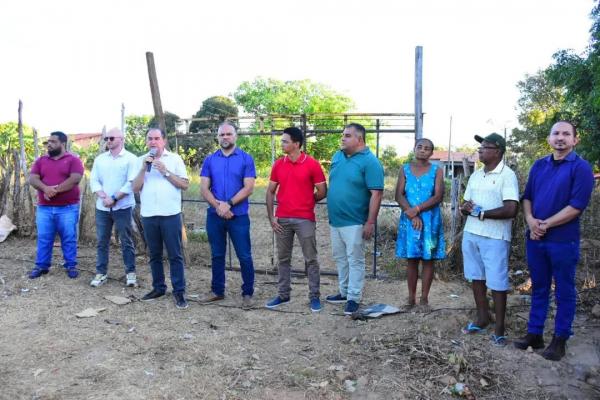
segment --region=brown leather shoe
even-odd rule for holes
[[[217,301],[225,299],[223,295],[218,295],[211,291],[210,291],[199,299],[200,304],[201,303],[208,303]]]

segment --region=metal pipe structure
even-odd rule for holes
[[[389,118],[385,118],[386,115],[390,115],[394,117],[401,116],[413,116],[410,114],[386,113],[388,114],[369,114],[379,116],[373,121],[375,125],[365,130],[369,134],[374,133],[376,140],[374,152],[379,159],[381,152],[381,134],[387,133],[406,134],[412,134],[416,131],[410,126],[405,127],[389,126],[397,121],[392,120],[391,124]],[[275,136],[283,132],[272,128],[275,124],[274,118],[260,116],[253,120],[260,120],[261,124],[261,128],[259,132],[248,132],[238,131],[238,135],[251,136],[270,136],[271,165],[275,163],[277,147]],[[289,124],[294,124],[305,129],[305,138],[310,138],[319,134],[327,135],[330,134],[341,134],[341,125],[339,129],[318,129],[316,124],[311,126],[306,115],[296,115],[296,119],[292,118],[286,121]],[[372,272],[369,276],[371,278],[377,278],[378,270],[378,259],[380,255],[379,249],[378,230],[378,225],[376,221],[373,245]],[[273,233],[271,246],[272,250],[271,264],[274,272],[276,266],[275,243],[275,237]],[[233,268],[232,251],[232,243],[228,237],[228,253],[227,268]],[[180,134],[175,137],[188,137],[209,135],[213,137],[214,133],[204,133]],[[398,208],[399,206],[395,203],[382,203],[380,207],[383,209],[388,208]],[[249,201],[250,206],[266,206],[266,201]],[[181,201],[191,203],[208,203],[204,200],[198,199],[184,199]],[[265,118],[269,118],[271,127],[271,131],[265,131],[264,126]],[[345,123],[352,121],[347,117],[351,114],[343,114]],[[327,205],[326,200],[315,205],[321,207]],[[408,124],[413,119],[407,119],[405,123]],[[293,273],[303,273],[298,270],[294,270]],[[354,116],[366,116],[358,113]],[[307,142],[305,139],[304,144],[305,147]],[[317,115],[317,117],[322,117],[322,115]],[[325,118],[315,118],[320,119],[325,120]],[[322,274],[327,275],[327,271]]]
[[[422,46],[417,46],[415,49],[415,111],[414,115],[415,119],[415,141],[423,137],[423,126],[422,97],[422,78],[423,56],[423,50]]]

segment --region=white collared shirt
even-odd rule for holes
[[[90,177],[90,188],[92,192],[103,191],[110,197],[118,192],[121,192],[127,195],[117,201],[111,210],[116,210],[123,209],[135,206],[135,200],[132,191],[131,183],[137,173],[137,157],[123,148],[115,158],[109,150],[97,156],[94,161]],[[101,197],[96,200],[96,209],[109,212],[109,208],[104,206]]]
[[[494,170],[485,173],[483,168],[475,171],[469,179],[464,195],[464,201],[470,200],[477,205],[481,206],[482,210],[489,210],[498,208],[503,206],[503,202],[507,200],[519,201],[519,190],[517,178],[514,172],[501,161]],[[512,219],[485,219],[481,221],[476,217],[472,216],[468,216],[464,229],[466,231],[478,235],[490,238],[510,241],[511,237]]]
[[[140,193],[141,207],[140,215],[144,217],[161,216],[169,216],[177,214],[181,212],[181,189],[176,187],[164,176],[156,169],[152,167],[151,171],[145,173],[143,186]],[[170,173],[184,179],[188,179],[187,172],[183,161],[180,156],[165,149],[159,159]],[[145,159],[150,153],[146,153],[138,158],[137,171],[139,171],[145,163]]]

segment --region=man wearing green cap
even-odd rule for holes
[[[481,143],[478,152],[479,160],[483,163],[484,167],[474,172],[470,177],[464,196],[464,202],[461,206],[461,212],[468,217],[464,229],[462,245],[465,278],[471,281],[477,312],[477,319],[466,326],[462,331],[467,334],[479,333],[485,330],[490,321],[487,297],[487,289],[492,290],[496,317],[495,332],[491,337],[494,345],[504,347],[506,343],[504,324],[507,291],[510,287],[508,279],[508,263],[510,247],[512,222],[518,211],[519,191],[516,175],[503,161],[506,145],[505,139],[496,132],[484,137],[476,135],[475,140]]]

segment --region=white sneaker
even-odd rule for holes
[[[136,287],[137,285],[137,280],[136,273],[132,272],[133,273],[127,273],[126,278],[126,286],[131,287]]]
[[[98,287],[105,283],[107,279],[107,275],[105,274],[96,274],[92,281],[90,283],[91,286],[94,287]]]

